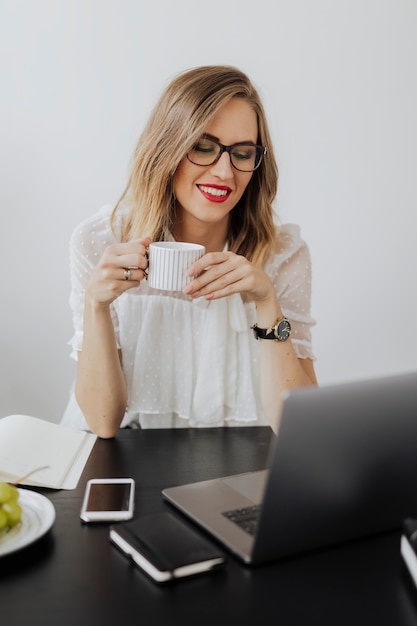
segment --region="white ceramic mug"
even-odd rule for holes
[[[172,291],[181,291],[184,286],[193,279],[185,274],[191,264],[205,254],[205,248],[203,245],[181,242],[154,242],[149,245],[148,256],[149,263],[148,272],[148,285],[153,288]]]

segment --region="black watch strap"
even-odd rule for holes
[[[287,340],[291,333],[291,325],[288,319],[284,317],[280,317],[270,328],[260,328],[256,323],[251,327],[254,333],[254,337],[258,340],[259,339],[273,340],[282,342]]]

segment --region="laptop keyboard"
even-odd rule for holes
[[[237,524],[240,528],[246,532],[251,535],[255,534],[256,527],[261,507],[260,505],[255,505],[250,507],[240,508],[224,512],[222,514],[231,521]]]

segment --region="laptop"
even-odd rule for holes
[[[213,536],[245,563],[255,565],[401,527],[403,518],[417,515],[417,372],[387,376],[382,378],[298,389],[285,393],[279,431],[272,441],[267,469],[163,489],[162,494],[166,500]]]

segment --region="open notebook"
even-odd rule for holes
[[[72,429],[34,417],[26,415],[10,415],[0,419],[0,481],[14,482],[18,481],[24,485],[38,486],[59,489],[75,489],[97,437],[89,432]],[[23,478],[35,469],[39,470],[30,475],[27,479]]]

